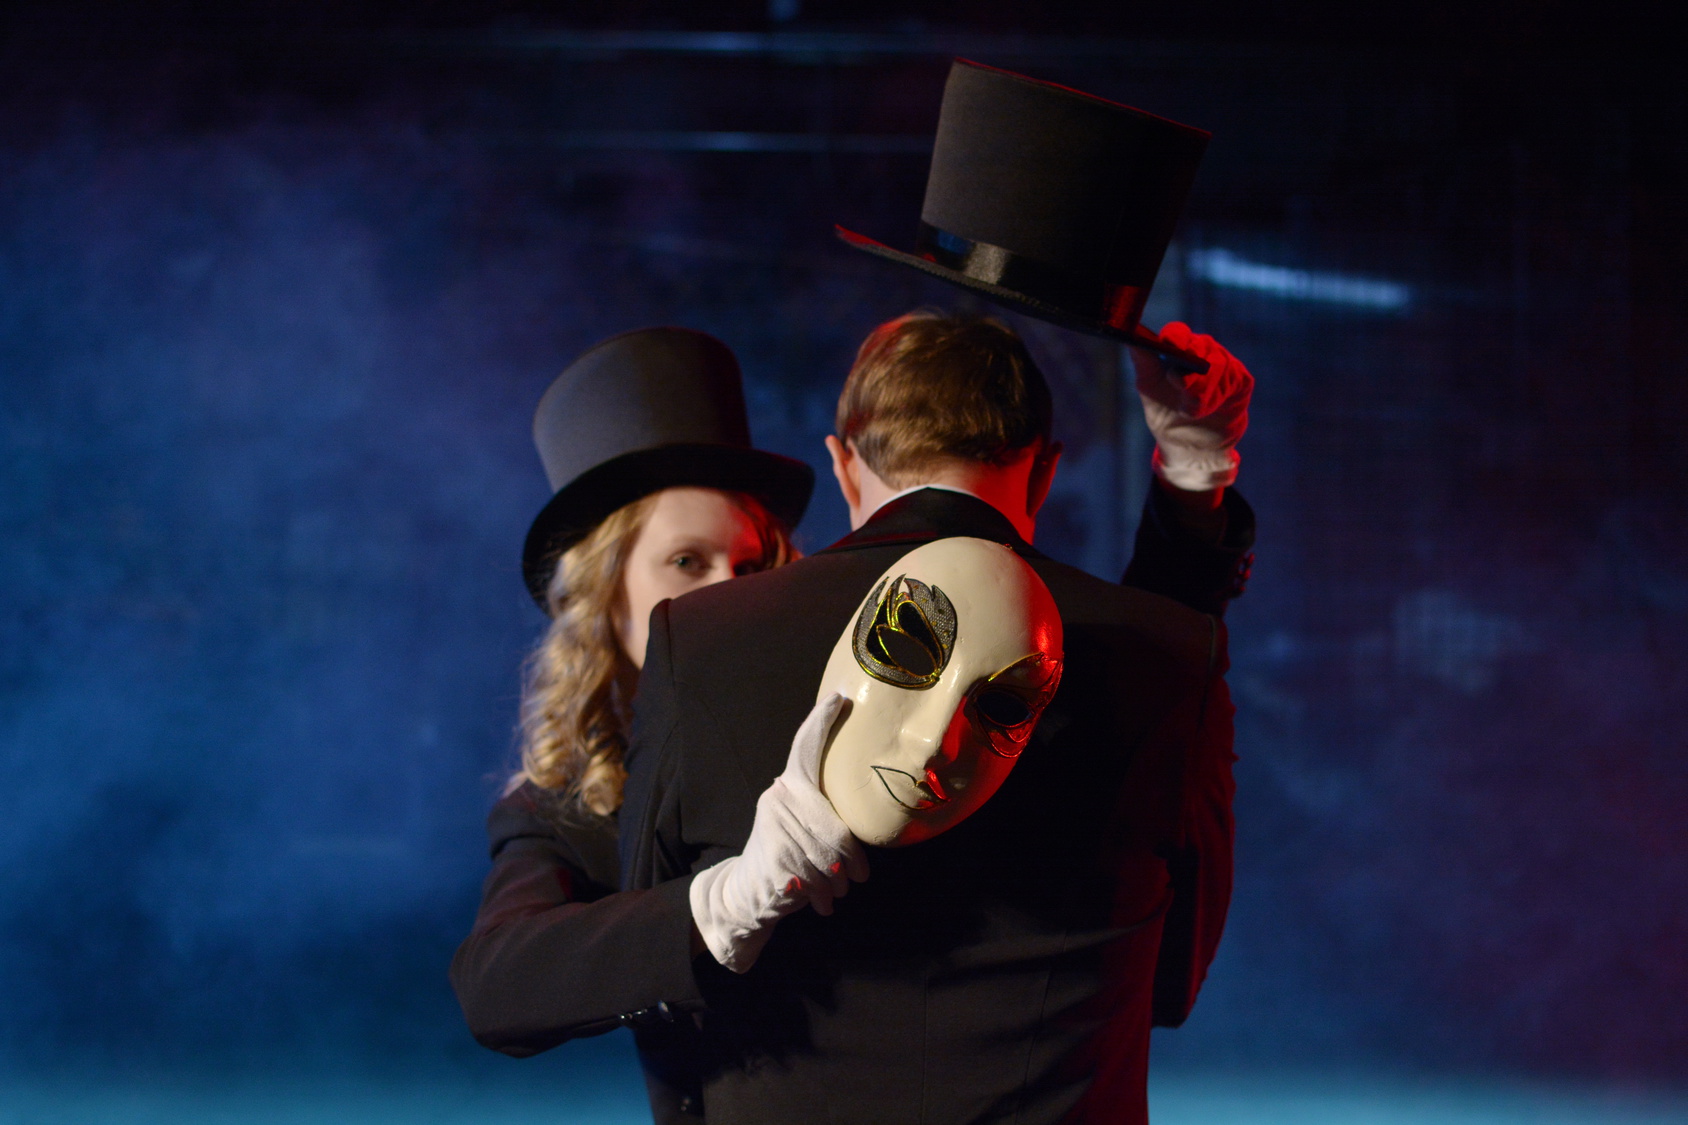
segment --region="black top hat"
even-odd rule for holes
[[[914,267],[1039,318],[1155,351],[1201,372],[1206,361],[1168,345],[1138,323],[1210,133],[1047,82],[957,59],[947,79],[914,254],[902,252],[840,227],[836,232],[849,245]]]
[[[542,609],[558,557],[616,509],[670,486],[697,486],[751,494],[790,528],[802,518],[813,488],[814,472],[803,462],[751,448],[739,364],[725,344],[699,331],[662,327],[629,332],[601,342],[574,361],[543,394],[533,421],[534,439],[554,494],[531,525],[523,551],[523,576],[531,595]]]

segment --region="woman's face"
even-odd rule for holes
[[[635,667],[643,666],[649,631],[649,614],[660,601],[760,569],[765,549],[754,522],[726,494],[712,489],[685,487],[667,489],[657,494],[656,501],[626,560],[623,582],[623,611],[616,627],[622,650]]]

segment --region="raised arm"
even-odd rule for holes
[[[1175,599],[1201,612],[1222,616],[1227,602],[1242,594],[1253,561],[1254,514],[1233,488],[1240,459],[1235,447],[1246,429],[1253,379],[1247,369],[1211,337],[1193,334],[1182,324],[1172,323],[1161,333],[1170,342],[1209,360],[1209,372],[1200,376],[1170,367],[1151,354],[1133,350],[1138,388],[1148,425],[1156,440],[1154,480],[1137,533],[1134,555],[1122,582]]]
[[[1151,487],[1136,534],[1132,559],[1121,583],[1166,596],[1198,611],[1222,617],[1229,602],[1243,594],[1252,565],[1256,521],[1251,507],[1235,489],[1225,489],[1218,508],[1194,517],[1169,486],[1157,479]]]

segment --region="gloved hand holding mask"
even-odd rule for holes
[[[1059,684],[1063,663],[1063,627],[1052,596],[1034,570],[1004,545],[974,538],[945,538],[905,555],[876,582],[837,642],[822,677],[816,706],[796,734],[785,771],[762,795],[744,852],[699,873],[689,889],[693,918],[705,945],[720,963],[740,973],[751,969],[779,919],[807,905],[826,915],[837,897],[869,874],[860,843],[891,847],[917,843],[950,829],[984,805],[1007,778]]]
[[[783,773],[759,796],[753,828],[742,852],[697,873],[689,890],[693,921],[704,944],[719,963],[736,972],[746,972],[754,964],[777,922],[808,904],[823,915],[832,913],[832,900],[845,894],[851,881],[863,881],[869,873],[863,848],[817,788],[822,749],[846,701],[833,694],[823,696],[797,731]]]

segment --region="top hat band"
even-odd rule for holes
[[[922,221],[916,239],[916,255],[977,281],[1009,289],[1126,333],[1137,325],[1150,292],[1143,287],[1109,283],[1077,275],[993,244],[968,239]]]

